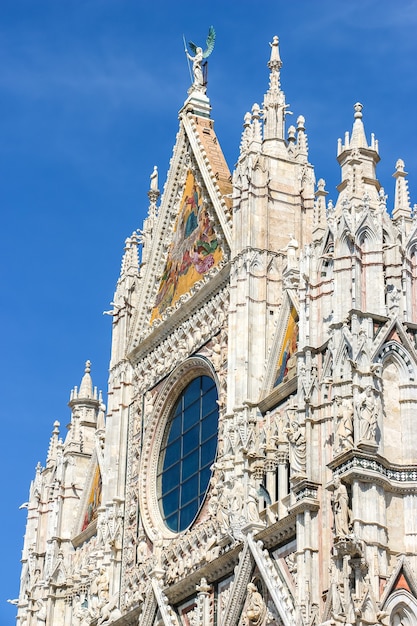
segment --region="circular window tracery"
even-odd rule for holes
[[[174,532],[180,532],[189,527],[197,515],[204,500],[211,476],[211,467],[215,459],[217,444],[218,414],[218,395],[215,381],[209,375],[200,375],[192,380],[181,392],[170,413],[165,429],[160,450],[157,477],[158,504],[162,518],[168,528]]]

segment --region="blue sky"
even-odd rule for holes
[[[111,319],[101,314],[112,300],[125,238],[140,226],[148,207],[149,174],[157,163],[162,189],[178,126],[177,114],[186,97],[190,81],[181,35],[203,44],[210,24],[217,30],[216,46],[209,63],[209,94],[216,131],[231,169],[236,161],[244,114],[256,102],[261,103],[268,84],[269,43],[277,33],[283,62],[282,82],[294,121],[300,113],[305,116],[312,163],[316,166],[316,178],[325,177],[330,198],[335,200],[340,171],[335,158],[337,138],[352,127],[354,102],[362,101],[366,134],[374,132],[380,144],[379,177],[392,204],[396,159],[402,158],[410,175],[411,202],[417,202],[417,37],[417,0],[403,0],[400,4],[387,0],[292,0],[185,2],[120,0],[0,0],[0,200],[4,222],[0,233],[2,254],[2,401],[0,407],[0,440],[3,468],[1,475],[3,548],[0,572],[0,624],[14,624],[15,608],[5,601],[18,595],[21,553],[26,511],[18,508],[26,499],[37,460],[44,464],[53,422],[59,419],[63,434],[69,418],[69,390],[80,382],[86,360],[91,359],[93,382],[106,391]]]

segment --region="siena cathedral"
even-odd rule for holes
[[[55,421],[44,467],[38,464],[30,489],[17,616],[17,626],[342,626],[417,626],[417,207],[411,207],[404,161],[395,164],[395,196],[390,204],[377,176],[378,140],[364,130],[362,104],[354,104],[352,128],[336,146],[341,173],[337,203],[326,200],[325,180],[314,178],[303,115],[287,127],[278,37],[274,37],[266,56],[270,79],[262,102],[245,115],[238,160],[231,173],[216,137],[206,85],[206,60],[214,44],[212,28],[204,50],[191,44],[192,84],[179,115],[179,128],[162,194],[156,166],[150,176],[147,218],[127,239],[112,307],[112,341],[107,405],[94,387],[88,360],[79,386],[70,395],[71,420],[65,434]]]

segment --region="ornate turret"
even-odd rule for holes
[[[336,208],[336,212],[340,211],[343,202],[356,200],[359,205],[365,196],[369,197],[370,204],[378,207],[380,185],[376,177],[376,166],[380,159],[378,151],[378,142],[372,133],[370,146],[368,144],[362,119],[363,104],[357,103],[354,106],[354,122],[351,137],[346,131],[344,143],[339,138],[337,159],[341,167],[341,176],[342,180],[338,187],[340,193]]]
[[[72,411],[70,423],[68,427],[69,431],[67,438],[65,442],[66,448],[69,446],[73,449],[89,453],[93,440],[93,435],[97,425],[97,417],[101,403],[101,399],[97,392],[97,388],[93,386],[91,375],[91,362],[87,360],[85,366],[85,371],[79,389],[75,386],[71,392],[69,405]]]

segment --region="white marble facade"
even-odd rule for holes
[[[113,332],[107,408],[92,384],[89,361],[80,388],[70,393],[71,423],[64,441],[55,422],[45,467],[38,466],[30,489],[17,626],[51,625],[232,626],[347,624],[417,625],[417,221],[410,203],[404,161],[395,163],[396,194],[391,206],[377,177],[378,142],[365,133],[361,103],[354,104],[353,128],[337,146],[341,177],[337,204],[326,203],[325,181],[316,179],[309,158],[304,117],[285,129],[285,96],[280,82],[281,62],[277,36],[271,43],[269,86],[261,106],[255,104],[245,117],[238,164],[231,176],[214,131],[206,88],[195,59],[194,83],[180,114],[179,129],[168,175],[161,195],[156,167],[151,175],[148,217],[127,241],[112,307]]]

